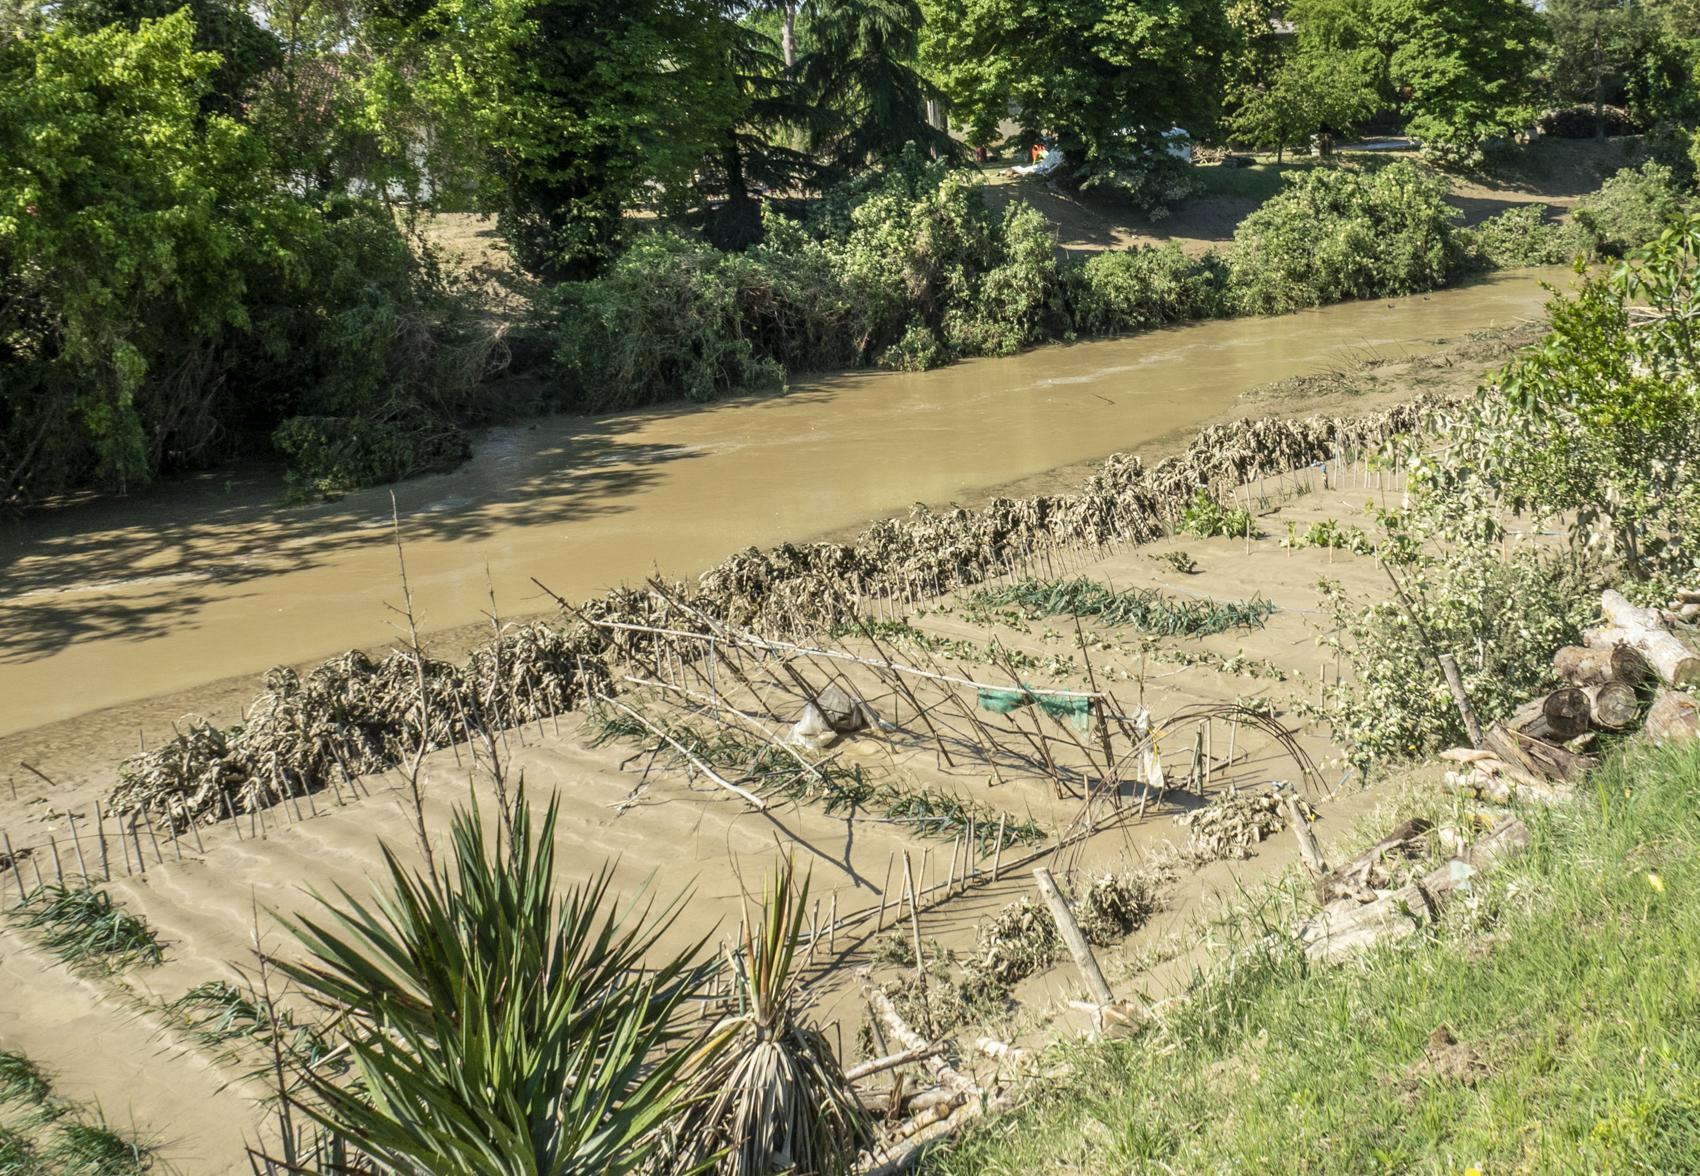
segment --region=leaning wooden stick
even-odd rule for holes
[[[596,693],[596,698],[622,711],[671,747],[712,781],[723,788],[739,796],[759,811],[766,811],[765,801],[755,794],[725,779],[701,759],[637,711],[601,693]]]
[[[1107,1006],[1114,1003],[1114,997],[1086,939],[1048,868],[1039,866],[1033,872],[1037,885],[1052,915],[1061,936],[1092,996],[1099,1006]]]

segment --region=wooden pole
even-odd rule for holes
[[[996,842],[994,851],[993,874],[993,882],[1001,880],[1001,857],[1004,844],[1007,813],[1000,813]]]
[[[905,887],[909,896],[912,945],[915,959],[916,977],[923,1015],[925,1033],[932,1035],[932,1027],[925,972],[913,875],[911,871],[909,854],[906,850],[903,854]]]
[[[14,850],[8,834],[0,832],[0,838],[3,842],[5,852],[13,873],[19,896],[20,902],[26,901],[27,895],[17,855]]]
[[[104,830],[104,820],[100,802],[96,799],[94,806],[97,823],[97,835],[102,871],[105,881],[111,881],[111,875],[108,849]]]
[[[1315,877],[1321,878],[1328,872],[1321,854],[1319,846],[1295,796],[1288,795],[1284,802],[1290,823],[1306,866]]]
[[[1094,1001],[1101,1007],[1114,1004],[1114,997],[1086,939],[1048,868],[1040,866],[1033,871],[1038,888],[1050,911],[1062,938]]]
[[[1454,656],[1448,652],[1438,653],[1438,659],[1442,668],[1449,688],[1473,746],[1480,749],[1483,745],[1483,733],[1478,719],[1464,687],[1461,675]]]
[[[78,862],[78,868],[81,875],[86,879],[88,872],[80,842],[80,836],[77,830],[75,815],[68,813],[67,817],[71,832],[74,848]]]

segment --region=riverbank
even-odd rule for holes
[[[1051,1061],[1067,1078],[1037,1083],[1019,1112],[987,1126],[921,1167],[936,1176],[1014,1176],[1108,1167],[1118,1170],[1317,1172],[1691,1171],[1700,1147],[1695,1131],[1700,1008],[1692,978],[1700,963],[1700,856],[1693,837],[1700,753],[1693,745],[1660,751],[1644,745],[1619,753],[1582,786],[1583,800],[1557,808],[1524,807],[1532,849],[1483,879],[1431,937],[1412,948],[1370,954],[1359,966],[1317,967],[1298,949],[1270,943],[1267,920],[1308,905],[1298,870],[1271,887],[1250,890],[1212,934],[1221,949],[1195,960],[1188,998],[1123,1040],[1063,1048]],[[1353,851],[1409,815],[1449,818],[1452,808],[1433,787],[1416,786],[1344,843]]]
[[[1326,574],[1366,593],[1380,590],[1375,561],[1341,552],[1283,547],[1283,532],[1361,511],[1364,497],[1400,493],[1392,479],[1359,466],[1257,479],[1244,492],[1259,504],[1258,537],[1177,535],[1148,544],[1056,548],[1057,575],[1078,575],[1181,608],[1201,600],[1242,601],[1254,593],[1276,610],[1225,628],[1200,624],[1163,636],[1130,618],[1030,616],[964,591],[883,613],[879,640],[912,659],[974,677],[1008,681],[1004,658],[1018,658],[1024,679],[1065,688],[1103,687],[1161,717],[1215,708],[1207,737],[1214,767],[1201,796],[1186,786],[1195,722],[1178,721],[1162,752],[1174,788],[1142,800],[1131,776],[1099,800],[1102,829],[1067,846],[1073,884],[1186,851],[1193,838],[1175,819],[1236,788],[1258,789],[1273,777],[1290,779],[1332,829],[1367,811],[1377,794],[1334,789],[1338,755],[1324,731],[1297,713],[1299,702],[1316,696],[1317,580]],[[591,715],[575,714],[512,727],[503,741],[509,773],[563,805],[556,852],[574,876],[615,857],[620,892],[695,879],[689,915],[667,942],[674,945],[735,923],[744,886],[787,850],[809,865],[823,912],[862,916],[811,961],[815,1014],[854,1059],[863,1006],[856,971],[873,966],[882,982],[902,980],[879,931],[894,888],[891,862],[909,856],[926,899],[918,921],[926,941],[968,954],[984,926],[1031,889],[1023,856],[1077,827],[1081,806],[1042,766],[1010,756],[1020,742],[1006,729],[995,761],[957,751],[954,764],[935,755],[926,727],[903,702],[879,701],[897,730],[864,732],[833,749],[863,779],[939,807],[953,798],[978,815],[980,832],[1032,822],[1041,838],[972,854],[973,884],[952,885],[952,833],[894,819],[873,804],[833,812],[816,797],[771,794],[759,811],[706,779],[598,730]],[[378,839],[416,865],[405,784],[383,772],[189,829],[160,828],[120,854],[106,808],[111,880],[102,884],[123,911],[144,920],[165,947],[165,961],[112,976],[72,976],[19,927],[0,926],[0,948],[29,996],[0,1010],[0,1042],[37,1062],[66,1096],[103,1105],[183,1173],[228,1172],[240,1140],[264,1137],[251,1086],[203,1090],[253,1062],[252,1042],[198,1039],[170,1003],[211,980],[234,980],[257,931],[274,951],[286,943],[268,919],[310,906],[304,888],[361,894],[380,865]],[[21,872],[55,869],[43,837],[67,847],[74,815],[82,849],[95,861],[97,801],[109,800],[109,777],[49,789],[33,776],[0,800],[0,827],[26,855]],[[1152,924],[1105,960],[1118,979],[1144,951],[1285,861],[1285,840],[1247,845],[1247,856],[1177,870]],[[1035,1048],[1075,1027],[1072,974],[1044,963],[1022,977],[989,1026],[1019,1047]],[[468,794],[468,747],[432,754],[420,778],[426,823],[436,832]],[[652,715],[678,718],[658,692],[621,684],[620,698]],[[1250,716],[1268,713],[1296,729],[1297,759]],[[1077,767],[1060,733],[1052,750],[1070,782]],[[492,793],[480,776],[472,793],[487,807]],[[870,645],[848,636],[844,648],[869,653]],[[966,1048],[980,1022],[959,1025]]]

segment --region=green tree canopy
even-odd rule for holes
[[[932,0],[926,30],[927,58],[950,99],[954,115],[982,139],[1013,110],[1025,133],[1053,132],[1075,176],[1084,181],[1109,181],[1150,154],[1161,154],[1162,135],[1177,125],[1198,137],[1212,132],[1219,114],[1224,58],[1235,39],[1220,0]]]

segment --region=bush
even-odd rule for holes
[[[1230,299],[1235,309],[1254,314],[1278,313],[1356,298],[1394,296],[1430,290],[1443,285],[1455,267],[1456,251],[1451,225],[1457,214],[1444,202],[1445,183],[1414,165],[1401,161],[1369,174],[1337,168],[1316,168],[1288,179],[1288,186],[1245,219],[1237,229],[1229,259]]]
[[[1592,139],[1596,137],[1599,124],[1592,104],[1578,104],[1549,111],[1540,118],[1538,125],[1542,134],[1565,139]],[[1633,133],[1636,128],[1627,111],[1617,106],[1605,106],[1602,112],[1605,132],[1607,136],[1619,136]]]
[[[1226,273],[1222,261],[1212,253],[1199,261],[1187,257],[1174,242],[1158,247],[1136,247],[1123,251],[1099,253],[1066,271],[1064,285],[1069,317],[1075,331],[1088,335],[1107,335],[1138,330],[1174,322],[1219,316],[1225,311]]]
[[[1648,161],[1639,168],[1623,168],[1606,180],[1598,191],[1584,198],[1577,206],[1575,216],[1596,254],[1607,257],[1620,257],[1629,251],[1654,239],[1682,209],[1672,168],[1654,161]]]
[[[1460,251],[1474,264],[1485,269],[1509,268],[1563,264],[1588,248],[1585,234],[1576,225],[1547,220],[1547,205],[1531,204],[1511,208],[1484,220],[1474,228],[1458,230]]]
[[[914,371],[965,355],[1007,355],[1058,332],[1051,308],[1061,279],[1049,228],[1038,211],[1016,204],[999,217],[986,206],[981,186],[968,174],[911,159],[829,195],[811,228],[770,214],[763,242],[742,254],[726,254],[670,231],[646,235],[600,279],[559,285],[546,297],[538,325],[551,341],[557,377],[567,401],[591,409],[621,408],[676,397],[704,400],[754,386],[783,382],[786,372],[880,362]]]
[[[1452,651],[1458,662],[1466,690],[1484,725],[1504,716],[1550,681],[1553,650],[1578,639],[1592,609],[1590,585],[1578,584],[1569,562],[1553,563],[1527,552],[1502,561],[1492,544],[1466,544],[1444,558],[1414,565],[1403,579],[1410,609],[1397,599],[1360,608],[1351,605],[1335,583],[1326,585],[1325,602],[1339,636],[1328,640],[1352,661],[1356,681],[1330,686],[1321,711],[1354,764],[1359,767],[1426,754],[1467,738],[1435,654]]]
[[[465,433],[452,422],[433,417],[422,408],[403,404],[390,413],[370,417],[296,416],[285,420],[274,432],[271,440],[277,451],[291,461],[287,477],[293,499],[335,499],[353,489],[395,481],[427,472],[452,469],[471,455]]]

